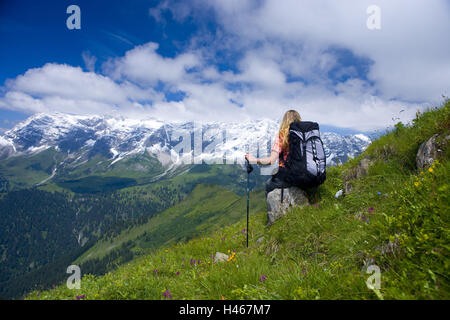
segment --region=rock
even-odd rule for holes
[[[290,208],[294,206],[302,206],[308,204],[308,200],[305,192],[301,189],[297,187],[292,187],[288,188],[284,188],[283,195],[283,201],[281,201],[281,189],[278,188],[272,191],[267,195],[268,221],[268,225],[271,225],[283,215],[285,215]]]
[[[259,244],[260,243],[263,241],[264,237],[261,237],[257,239],[256,242],[257,243]]]
[[[341,188],[340,190],[336,192],[335,197],[335,198],[339,198],[341,195],[342,197],[343,191]]]
[[[437,133],[425,142],[420,145],[416,158],[416,165],[419,170],[426,168],[432,165],[432,164],[436,159],[440,159],[440,157],[443,153],[442,150],[450,139],[450,136],[448,136],[443,139],[439,137]]]
[[[220,252],[216,252],[214,260],[216,262],[223,262],[228,260],[229,256],[225,254]]]

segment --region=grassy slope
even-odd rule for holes
[[[147,223],[125,230],[112,239],[105,239],[100,241],[86,252],[73,263],[80,264],[92,258],[101,258],[112,249],[119,247],[124,243],[132,240],[138,250],[149,251],[164,244],[179,241],[200,234],[211,231],[238,221],[245,213],[245,199],[226,189],[215,185],[198,185],[188,197],[187,199],[181,202],[150,219]],[[263,192],[251,194],[259,205],[265,205],[263,201]]]
[[[205,237],[169,245],[152,254],[143,256],[102,277],[83,276],[81,290],[69,290],[63,285],[51,291],[29,293],[27,299],[71,299],[84,294],[86,299],[165,299],[163,292],[169,290],[173,299],[404,299],[450,299],[449,272],[449,175],[448,148],[444,149],[443,159],[426,172],[418,172],[414,167],[415,155],[420,144],[436,132],[446,137],[449,133],[450,115],[450,102],[443,107],[419,116],[409,128],[398,126],[396,130],[374,142],[363,155],[343,166],[329,169],[327,182],[319,188],[317,205],[304,208],[295,208],[285,217],[270,227],[265,226],[266,219],[264,211],[255,212],[251,220],[250,247],[245,248],[244,220]],[[335,192],[343,187],[343,180],[364,155],[374,161],[368,176],[353,182],[353,193],[337,199],[333,197]],[[367,288],[366,281],[369,276],[361,269],[369,262],[381,268],[381,290],[377,293]],[[228,262],[214,263],[211,256],[217,251],[224,252],[236,250],[235,258]],[[397,249],[388,251],[389,244]]]

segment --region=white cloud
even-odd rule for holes
[[[188,69],[198,66],[200,64],[199,57],[192,53],[183,53],[174,58],[167,58],[163,57],[156,52],[159,44],[150,42],[144,45],[138,46],[126,53],[124,57],[114,59],[107,62],[104,66],[105,73],[114,79],[129,79],[149,85],[155,84],[159,81],[168,82],[175,82],[185,79]]]
[[[82,58],[84,62],[86,69],[91,72],[95,72],[95,66],[97,59],[96,57],[92,55],[89,51],[84,51],[82,54]]]
[[[450,73],[450,38],[446,35],[450,29],[450,7],[445,0],[392,1],[384,0],[335,0],[232,1],[212,0],[172,1],[166,0],[148,12],[159,23],[168,23],[164,19],[165,10],[170,10],[176,21],[183,22],[188,18],[200,24],[203,19],[213,17],[218,24],[214,34],[208,29],[203,28],[191,38],[190,47],[174,57],[165,57],[158,53],[158,44],[152,42],[135,47],[122,57],[112,58],[102,65],[102,74],[94,72],[96,59],[86,52],[82,55],[87,71],[67,65],[47,64],[40,68],[32,69],[6,83],[0,107],[30,112],[117,113],[135,117],[152,116],[166,120],[203,120],[232,121],[266,117],[279,118],[287,108],[297,108],[304,118],[325,124],[367,130],[386,127],[399,117],[405,121],[412,119],[417,109],[422,109],[426,103],[438,103],[442,94],[449,95]],[[381,7],[381,31],[371,31],[366,28],[366,9],[371,3]],[[334,49],[344,50],[365,61],[369,61],[366,77],[360,75],[360,66],[341,62],[342,54]],[[184,92],[182,101],[167,101],[164,94],[155,90],[156,85],[168,92]],[[217,64],[225,61],[232,68],[224,71]],[[329,76],[332,70],[336,77],[344,77],[345,81],[337,81]]]

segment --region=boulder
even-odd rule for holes
[[[216,252],[214,259],[215,262],[223,262],[228,260],[229,256],[225,254],[220,252]]]
[[[418,169],[421,170],[426,168],[432,165],[432,164],[436,159],[440,159],[443,154],[443,149],[447,144],[448,140],[450,140],[450,135],[444,138],[440,138],[438,134],[436,134],[431,137],[425,142],[420,145],[416,158],[416,164]]]
[[[267,215],[268,219],[268,225],[271,225],[283,215],[285,215],[290,208],[294,206],[303,206],[308,204],[308,199],[306,193],[301,189],[297,187],[291,187],[289,188],[284,188],[283,195],[283,201],[281,201],[281,189],[278,188],[268,193],[267,198],[267,207],[268,211]]]

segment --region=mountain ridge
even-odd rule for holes
[[[59,155],[59,161],[54,161],[54,167],[44,182],[51,180],[54,174],[58,175],[63,167],[69,171],[85,164],[94,158],[100,157],[95,164],[102,164],[110,168],[119,162],[137,155],[148,155],[158,161],[163,168],[162,175],[186,164],[214,163],[218,164],[243,163],[243,155],[248,151],[263,156],[270,153],[270,149],[280,124],[272,120],[253,120],[248,122],[234,123],[211,122],[207,123],[183,122],[168,123],[154,119],[127,119],[123,117],[101,116],[80,116],[61,113],[46,114],[42,113],[32,116],[4,133],[0,138],[0,160],[20,156],[31,156],[53,148]],[[324,143],[328,166],[343,163],[363,151],[372,140],[364,134],[352,134],[343,136],[333,132],[321,132]]]

